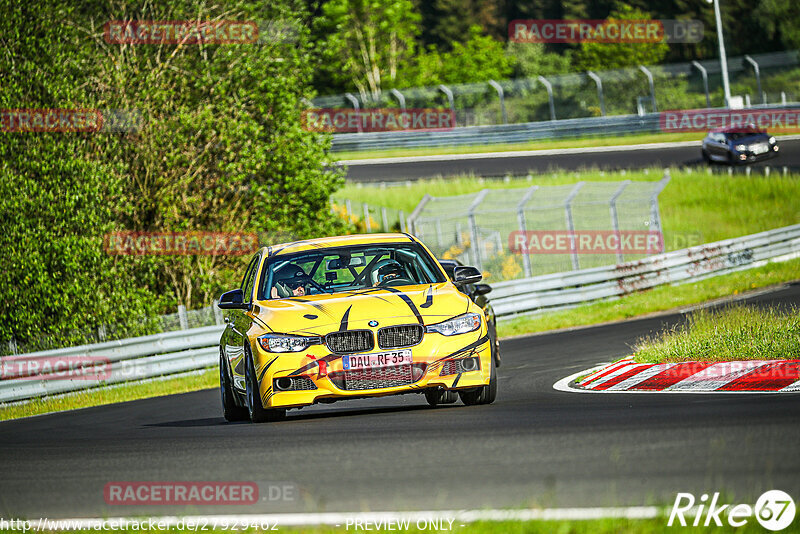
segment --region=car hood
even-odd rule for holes
[[[254,311],[263,323],[273,332],[313,335],[320,335],[342,329],[369,328],[369,321],[378,321],[379,326],[414,323],[432,324],[466,312],[470,304],[468,297],[462,293],[450,282],[444,283],[369,289],[350,292],[259,301]]]

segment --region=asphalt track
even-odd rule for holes
[[[516,157],[491,157],[475,159],[458,159],[443,161],[394,162],[376,164],[348,166],[346,176],[348,180],[360,182],[386,182],[473,173],[479,176],[495,176],[509,174],[543,173],[558,170],[576,170],[592,168],[612,170],[670,166],[707,166],[702,160],[699,140],[695,146],[666,147],[644,150],[628,149],[616,151],[537,155],[528,155]],[[752,166],[800,166],[800,139],[779,140],[780,150],[779,156]],[[491,151],[491,145],[487,145],[487,151]]]
[[[751,505],[764,490],[776,488],[800,496],[800,394],[700,395],[587,395],[553,390],[556,380],[625,354],[638,337],[681,321],[681,314],[674,314],[572,331],[511,339],[502,342],[503,365],[499,370],[499,396],[492,406],[466,407],[461,404],[430,409],[419,395],[349,402],[294,411],[286,421],[274,424],[224,423],[216,389],[48,415],[0,423],[0,517],[92,517],[218,513],[262,513],[312,511],[424,510],[499,507],[556,507],[670,504],[678,492],[707,493],[719,491]],[[233,507],[107,506],[102,488],[111,481],[174,481],[257,481],[263,498],[255,505]],[[800,282],[774,292],[753,297],[752,302],[785,305],[800,303]],[[270,501],[268,489],[285,483],[296,489],[292,495]]]

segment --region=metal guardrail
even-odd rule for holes
[[[651,256],[641,260],[614,265],[540,276],[532,278],[492,284],[492,303],[497,317],[512,317],[516,315],[561,309],[597,300],[618,297],[661,285],[693,281],[759,266],[771,261],[781,261],[800,256],[800,224],[779,229]]]
[[[665,284],[693,281],[762,265],[770,261],[781,261],[800,256],[800,224],[770,231],[653,256],[640,260],[615,265],[547,275],[493,284],[492,302],[497,316],[502,318],[546,310],[561,309],[596,300],[616,297]],[[8,402],[129,381],[152,378],[211,367],[218,363],[218,342],[224,327],[220,325],[80,346],[2,357],[3,377],[17,376],[0,380],[0,402]],[[79,375],[86,371],[88,375],[60,379],[66,369]],[[100,379],[91,373],[93,365],[101,365]],[[53,367],[54,362],[61,362],[59,370]]]
[[[485,126],[460,127],[445,131],[410,131],[388,132],[344,133],[333,135],[332,151],[354,151],[402,148],[434,147],[495,144],[500,143],[517,143],[543,139],[578,137],[597,135],[610,136],[616,135],[661,132],[658,113],[648,113],[641,115],[627,115],[579,118],[559,120]],[[783,109],[799,103],[784,103],[777,105],[755,105],[746,109]]]

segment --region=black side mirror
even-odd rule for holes
[[[245,310],[249,308],[249,305],[244,303],[244,292],[240,289],[236,289],[226,292],[221,295],[217,306],[221,309],[241,309]]]
[[[474,289],[474,293],[476,296],[483,295],[490,293],[492,289],[490,285],[486,284],[477,284]]]
[[[453,283],[456,285],[474,284],[478,282],[482,279],[482,274],[477,268],[470,266],[457,266],[454,270]]]

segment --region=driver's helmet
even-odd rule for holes
[[[286,265],[282,266],[275,271],[273,278],[274,285],[277,286],[279,294],[283,293],[282,289],[293,290],[300,286],[305,284],[307,280],[307,276],[303,269],[291,263],[287,263]]]
[[[401,276],[403,274],[403,270],[400,264],[395,260],[389,260],[377,269],[377,273],[376,282],[379,283],[383,282],[388,276],[389,279]]]

